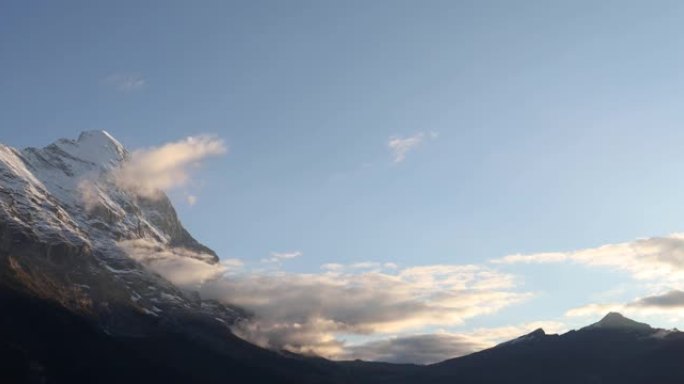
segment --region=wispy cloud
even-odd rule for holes
[[[491,261],[496,264],[545,263],[570,262],[593,267],[607,268],[627,272],[634,278],[638,280],[657,280],[662,283],[684,282],[684,234],[673,234],[667,236],[638,239],[630,242],[603,245],[599,247],[583,249],[569,252],[543,253],[524,255],[519,254],[511,255]]]
[[[499,264],[516,264],[520,263],[525,264],[536,264],[553,263],[562,262],[568,260],[570,256],[568,253],[557,252],[557,253],[550,252],[548,253],[541,253],[525,255],[526,254],[516,254],[508,255],[502,258],[492,260],[492,263]]]
[[[186,202],[189,204],[187,205],[194,206],[197,202],[197,196],[195,195],[189,194],[187,195],[186,196]]]
[[[118,168],[113,170],[111,176],[115,184],[121,188],[152,199],[159,196],[161,191],[166,191],[186,185],[190,179],[191,171],[197,168],[205,158],[220,155],[228,152],[223,140],[210,136],[195,136],[179,141],[166,144],[162,146],[134,151],[124,163]],[[198,200],[195,196],[190,196],[188,202],[192,205]]]
[[[146,85],[146,80],[140,74],[124,73],[115,73],[108,76],[103,79],[103,83],[108,86],[118,91],[123,92],[130,92],[137,91],[143,89]]]
[[[266,263],[277,263],[282,261],[296,258],[301,256],[304,254],[300,251],[293,251],[289,252],[271,252],[269,257],[261,260],[261,262]]]
[[[367,262],[359,262],[350,264],[328,263],[321,266],[322,269],[327,271],[334,272],[338,272],[358,270],[376,271],[385,270],[393,270],[398,268],[397,264],[391,262],[387,262],[383,263],[366,261]]]
[[[390,137],[387,143],[387,146],[391,153],[394,163],[399,163],[405,160],[406,157],[409,152],[415,149],[428,139],[433,139],[437,137],[437,133],[433,132],[428,133],[420,132],[410,136],[404,137],[398,136]]]

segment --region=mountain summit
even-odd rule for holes
[[[585,329],[599,329],[622,330],[654,331],[654,329],[648,324],[635,321],[625,317],[619,313],[615,312],[610,312],[599,321],[584,328]]]
[[[138,315],[170,318],[200,313],[208,313],[229,325],[242,316],[239,311],[226,307],[204,306],[192,297],[148,269],[140,255],[152,249],[159,255],[172,255],[180,259],[190,257],[211,264],[218,263],[218,258],[212,250],[196,241],[183,227],[168,197],[162,191],[153,199],[120,187],[112,177],[112,172],[127,162],[128,152],[113,136],[104,131],[88,131],[80,134],[76,140],[61,139],[43,148],[28,148],[19,150],[0,144],[0,240],[1,284],[21,286],[37,296],[63,303],[71,311],[91,313],[109,334],[141,335],[146,332],[134,318]]]

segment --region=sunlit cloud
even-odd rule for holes
[[[185,186],[191,178],[191,171],[197,168],[205,158],[221,155],[227,152],[227,148],[222,140],[211,136],[193,136],[180,141],[170,143],[157,147],[139,150],[132,152],[126,162],[112,171],[111,177],[114,183],[121,188],[149,198],[159,197],[162,191],[166,191]],[[191,204],[196,202],[196,197],[192,196],[188,201]]]
[[[215,299],[241,307],[254,314],[253,318],[238,323],[233,329],[236,334],[261,346],[340,359],[356,356],[370,356],[371,352],[378,354],[384,345],[392,351],[383,352],[386,360],[399,359],[398,344],[418,343],[428,336],[417,336],[410,340],[351,347],[344,340],[344,335],[383,335],[390,337],[398,332],[411,332],[431,326],[446,327],[464,324],[468,319],[496,312],[503,308],[530,299],[534,294],[518,291],[515,277],[480,266],[472,265],[430,265],[399,269],[395,264],[366,262],[344,265],[315,274],[289,273],[280,271],[268,272],[240,271],[243,266],[240,260],[231,260],[216,264],[208,264],[212,256],[181,248],[173,248],[153,241],[140,239],[119,242],[119,246],[131,257],[182,288],[199,291],[203,298]],[[456,336],[435,345],[432,351],[422,348],[420,361],[427,361],[492,345],[492,339],[478,339]],[[300,257],[301,251],[273,252],[274,259],[285,260]]]
[[[234,330],[240,336],[259,345],[276,349],[283,348],[302,353],[312,353],[329,357],[341,356],[345,351],[341,335],[359,335],[388,334],[422,329],[429,326],[445,327],[463,324],[473,317],[494,313],[503,308],[532,298],[532,293],[516,291],[515,278],[483,267],[471,265],[435,265],[382,271],[344,268],[317,274],[299,274],[282,272],[237,274],[224,279],[211,280],[202,286],[201,293],[203,297],[216,299],[242,307],[255,314],[254,318],[239,324]]]
[[[661,283],[668,284],[679,282],[684,282],[684,234],[673,234],[668,236],[638,239],[630,242],[603,245],[595,248],[590,248],[569,252],[541,253],[525,255],[518,254],[506,256],[499,259],[491,260],[495,264],[517,264],[570,262],[593,267],[607,268],[627,272],[636,280],[657,280]]]
[[[291,273],[280,271],[258,271],[244,269],[241,260],[230,260],[210,265],[211,256],[182,248],[169,247],[154,241],[140,239],[119,242],[119,246],[131,257],[182,288],[198,291],[204,299],[214,299],[243,308],[255,316],[237,323],[232,329],[237,335],[260,346],[339,359],[373,353],[380,354],[382,348],[389,348],[383,356],[398,355],[402,345],[419,342],[427,337],[423,335],[406,341],[396,340],[429,327],[443,328],[464,325],[469,319],[494,313],[506,307],[526,301],[535,295],[531,292],[519,291],[516,277],[483,266],[475,265],[431,265],[400,268],[394,264],[366,262],[345,265],[341,264],[318,273]],[[454,336],[435,346],[436,350],[422,349],[420,361],[428,361],[448,353],[465,352],[494,344],[497,332],[490,332],[486,338],[476,330],[469,336]],[[395,341],[351,348],[344,339],[346,335],[391,337]],[[300,257],[301,251],[273,252],[272,257],[282,260]],[[520,329],[496,331],[508,335]]]
[[[126,240],[118,243],[119,247],[131,258],[142,263],[149,269],[161,275],[177,286],[187,289],[196,290],[204,283],[209,280],[218,278],[231,271],[239,269],[242,265],[242,261],[235,259],[229,259],[223,260],[219,263],[212,263],[214,255],[198,252],[180,247],[172,247],[147,239]]]

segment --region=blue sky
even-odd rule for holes
[[[678,1],[523,1],[305,1],[97,2],[4,1],[0,6],[0,121],[2,142],[19,147],[45,145],[60,137],[75,137],[82,130],[105,129],[131,149],[149,147],[195,135],[212,134],[222,138],[230,149],[227,155],[206,161],[183,190],[170,191],[185,225],[224,259],[239,259],[255,270],[273,253],[302,253],[277,265],[283,272],[317,274],[325,263],[393,262],[401,268],[424,265],[478,264],[517,276],[517,290],[535,292],[535,297],[446,329],[454,331],[554,319],[570,326],[586,321],[566,317],[569,309],[603,301],[626,304],[644,296],[680,287],[679,281],[655,288],[614,263],[597,267],[584,261],[544,263],[490,263],[507,255],[570,251],[681,232],[684,207],[681,203],[684,122],[684,4]],[[388,144],[395,138],[410,146],[400,162]],[[655,314],[661,325],[684,325],[671,315]],[[194,206],[184,201],[187,193],[198,197]]]

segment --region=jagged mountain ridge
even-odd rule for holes
[[[196,297],[186,294],[126,255],[119,245],[119,241],[143,239],[158,246],[160,250],[182,249],[184,256],[195,257],[207,263],[216,263],[219,259],[212,250],[196,241],[182,226],[168,197],[160,191],[156,198],[144,197],[119,187],[112,179],[111,174],[126,161],[129,154],[119,142],[105,131],[82,132],[77,140],[61,139],[43,148],[29,148],[19,150],[0,144],[0,222],[7,265],[13,277],[35,293],[61,302],[73,310],[91,312],[101,319],[109,332],[131,333],[133,328],[111,311],[109,306],[116,306],[120,312],[138,312],[155,317],[166,312],[205,312],[229,325],[245,314],[238,309],[213,303],[201,303]],[[40,257],[21,256],[27,249],[16,250],[18,244],[44,254]]]
[[[428,366],[429,374],[432,383],[447,383],[456,378],[465,383],[651,383],[684,383],[684,333],[678,331],[653,328],[646,324],[637,322],[616,313],[610,313],[596,323],[561,335],[547,334],[539,330],[489,349]]]
[[[127,238],[152,237],[165,244],[184,247],[211,256],[207,259],[213,263],[218,261],[216,254],[210,249],[196,241],[181,225],[173,208],[165,194],[159,190],[158,198],[150,199],[120,188],[110,179],[109,175],[127,159],[128,153],[120,143],[105,131],[88,131],[80,134],[77,140],[60,139],[42,149],[30,148],[19,151],[0,144],[0,164],[5,178],[2,184],[11,187],[5,193],[17,203],[26,203],[25,197],[30,201],[44,203],[42,208],[26,204],[38,215],[48,202],[56,205],[55,209],[61,210],[56,217],[44,216],[38,222],[46,222],[66,228],[67,232],[77,224],[78,229],[87,232],[93,242],[108,237]],[[98,236],[97,229],[104,229],[108,232],[106,236]]]

